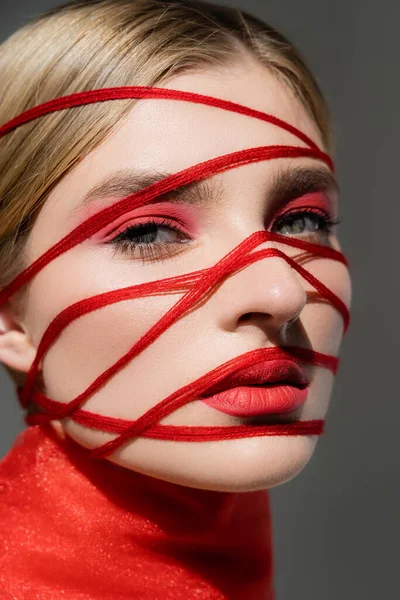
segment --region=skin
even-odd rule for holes
[[[343,333],[342,317],[330,304],[307,302],[311,287],[281,258],[270,258],[256,262],[230,277],[201,305],[172,326],[87,401],[84,408],[97,413],[134,420],[177,389],[232,358],[258,348],[294,344],[337,356]],[[281,168],[324,167],[322,162],[304,158],[267,161],[237,168],[214,177],[219,195],[210,206],[187,206],[195,231],[189,245],[166,259],[143,263],[139,252],[127,254],[113,250],[98,237],[85,241],[48,265],[31,282],[24,316],[18,321],[4,308],[1,313],[0,360],[17,371],[27,372],[42,336],[54,316],[79,299],[117,288],[181,274],[212,266],[251,234],[273,223],[270,190]],[[139,101],[121,124],[55,187],[35,221],[26,249],[29,264],[83,220],[110,202],[109,197],[84,214],[78,213],[83,196],[108,175],[127,168],[155,169],[172,173],[212,157],[245,148],[274,144],[305,145],[289,133],[257,120],[196,104],[161,100]],[[176,442],[139,438],[125,444],[108,458],[119,465],[168,481],[192,487],[224,491],[247,491],[268,488],[292,479],[307,464],[315,448],[317,436],[247,438],[203,443]],[[180,292],[122,302],[90,313],[72,323],[54,344],[41,365],[45,392],[49,397],[67,403],[85,389],[102,372],[116,361],[182,296]],[[233,64],[172,77],[164,87],[208,94],[229,100],[278,116],[303,131],[323,149],[319,128],[296,98],[268,69],[247,57]],[[302,365],[312,379],[307,402],[298,415],[303,420],[325,418],[335,377],[327,369]],[[229,416],[195,400],[163,419],[161,423],[179,425],[229,425],[246,423],[246,419]],[[350,307],[351,287],[348,272],[341,263],[315,258],[304,265]],[[65,420],[53,423],[60,435],[68,434],[83,446],[93,448],[115,437]],[[295,237],[340,248],[335,229],[326,238],[301,233]],[[257,248],[275,247],[270,241]]]

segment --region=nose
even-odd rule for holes
[[[243,324],[252,323],[264,328],[270,337],[280,335],[298,318],[307,301],[307,295],[304,282],[301,277],[283,258],[274,256],[260,259],[243,268],[223,281],[216,291],[214,298],[217,307],[219,326],[226,331],[234,331]],[[259,246],[257,250],[274,247],[274,243],[270,242]]]

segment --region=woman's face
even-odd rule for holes
[[[213,177],[188,195],[155,201],[129,213],[53,261],[35,277],[29,288],[24,325],[35,348],[52,319],[70,304],[99,293],[211,267],[252,233],[265,229],[339,249],[334,227],[323,223],[320,213],[325,211],[330,218],[338,217],[337,195],[326,165],[311,158],[270,160],[236,168]],[[88,399],[83,408],[99,414],[134,420],[176,390],[231,359],[254,349],[290,345],[306,347],[330,355],[337,355],[343,332],[343,319],[330,303],[310,301],[313,289],[283,259],[274,257],[257,261],[224,280],[210,297],[175,323]],[[173,173],[213,157],[250,147],[280,144],[305,145],[287,131],[258,120],[203,105],[167,100],[139,100],[122,124],[61,181],[52,192],[35,222],[27,247],[29,264],[74,228],[100,209],[150,183],[151,178]],[[252,490],[270,487],[289,480],[306,465],[315,447],[317,436],[267,436],[198,443],[136,438],[120,447],[109,459],[128,468],[182,485],[215,490]],[[183,295],[183,290],[116,303],[97,310],[73,322],[55,342],[41,364],[45,394],[66,404],[81,393],[104,371],[128,351]],[[299,128],[322,148],[319,129],[290,91],[260,64],[246,60],[223,69],[183,74],[170,79],[165,87],[206,94],[230,100],[277,116]],[[192,401],[161,420],[160,424],[216,426],[248,424],[250,419],[227,415],[200,401]],[[334,376],[325,368],[302,365],[311,378],[307,401],[298,414],[301,420],[325,418]],[[314,258],[303,265],[346,303],[350,304],[350,280],[345,266],[337,261]],[[92,448],[107,442],[115,436],[82,426],[67,418],[61,422],[63,429],[81,445]],[[305,189],[309,189],[311,213],[278,222],[277,215],[293,206]],[[159,223],[158,228],[138,230],[121,236],[125,229],[154,219]],[[294,256],[295,249],[281,245],[285,252]],[[256,249],[276,246],[268,241]]]

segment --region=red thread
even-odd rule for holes
[[[77,93],[55,99],[30,109],[21,114],[4,125],[0,129],[0,138],[23,125],[45,115],[69,108],[107,101],[112,101],[126,99],[164,99],[185,101],[215,107],[258,119],[275,125],[289,132],[305,143],[308,147],[318,150],[318,146],[307,136],[295,127],[276,117],[238,104],[230,101],[194,93],[163,88],[140,86],[122,86],[117,88],[105,88]],[[333,164],[329,156],[328,158],[333,169]]]
[[[347,262],[343,254],[333,249],[269,232],[259,231],[251,235],[212,267],[179,276],[111,291],[80,301],[68,307],[55,317],[43,335],[24,386],[17,389],[20,404],[25,408],[31,399],[45,412],[27,415],[26,422],[31,425],[69,416],[79,424],[117,434],[116,438],[92,451],[92,457],[105,457],[131,438],[139,436],[165,440],[206,441],[266,435],[319,435],[323,432],[324,420],[300,421],[285,425],[217,427],[187,427],[157,424],[161,419],[197,397],[207,388],[233,371],[261,360],[286,357],[325,368],[336,374],[339,362],[336,357],[322,354],[307,348],[293,347],[256,349],[230,360],[176,391],[153,407],[135,421],[95,414],[81,408],[83,403],[125,365],[142,351],[223,280],[240,269],[262,259],[276,257],[283,259],[305,279],[321,296],[335,307],[343,317],[345,332],[349,323],[349,311],[344,302],[308,271],[278,249],[270,248],[251,252],[261,243],[271,241],[302,249],[313,255],[341,262],[347,267]],[[211,159],[178,172],[105,208],[86,220],[44,253],[0,292],[0,305],[7,301],[15,292],[32,280],[39,271],[56,258],[98,231],[109,222],[133,207],[139,207],[162,195],[182,186],[240,166],[271,159],[307,157],[325,162],[333,171],[332,159],[303,133],[287,123],[273,116],[227,101],[203,95],[160,88],[128,87],[95,90],[58,98],[24,112],[0,128],[0,137],[7,135],[22,125],[53,112],[98,102],[132,98],[155,98],[195,102],[266,121],[283,129],[294,135],[308,146],[265,146],[242,150]],[[83,392],[67,404],[55,401],[34,390],[41,361],[62,331],[73,321],[93,311],[110,304],[147,295],[179,289],[185,292],[178,302],[117,361],[105,371]]]

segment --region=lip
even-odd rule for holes
[[[290,360],[266,360],[230,374],[225,378],[203,392],[199,400],[225,414],[242,417],[248,417],[271,414],[283,414],[292,412],[305,404],[308,393],[309,381],[305,373],[298,364]]]
[[[288,385],[265,385],[267,386],[240,387],[232,388],[206,398],[200,398],[200,400],[209,406],[229,415],[241,417],[250,417],[271,414],[282,414],[289,413],[304,405],[308,394],[308,387],[301,389]]]

